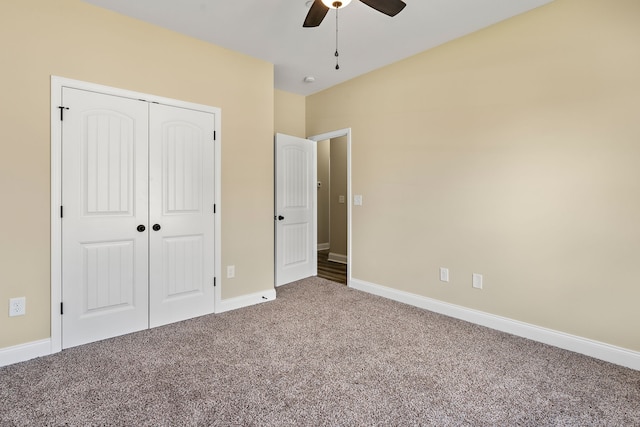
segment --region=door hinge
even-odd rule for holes
[[[217,280],[215,276],[213,279],[213,285],[215,288],[217,284]]]
[[[63,315],[63,304],[61,301],[60,306],[60,315]]]
[[[60,120],[63,121],[63,114],[64,110],[69,110],[69,108],[67,107],[61,106],[57,107],[60,109]]]
[[[216,131],[214,129],[213,136],[213,140],[216,141],[217,135]]]
[[[213,207],[213,213],[216,214],[216,204],[214,204]]]
[[[60,206],[60,218],[63,218],[63,206]]]

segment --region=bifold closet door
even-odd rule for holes
[[[62,292],[63,310],[62,347],[66,348],[147,328],[148,324],[148,146],[148,105],[140,101],[64,87],[62,96],[65,109],[62,125]]]
[[[214,278],[215,274],[214,255],[215,246],[214,199],[214,114],[157,104],[150,104],[150,146],[149,150],[150,172],[150,236],[150,327],[157,326],[214,312]]]

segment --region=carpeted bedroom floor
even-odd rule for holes
[[[236,311],[203,317],[70,349],[54,355],[0,368],[0,426],[78,426],[101,425],[136,426],[589,426],[640,426],[640,372],[625,368],[373,296],[321,278],[311,278],[279,288],[277,300]]]

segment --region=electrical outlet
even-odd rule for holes
[[[19,298],[11,298],[9,301],[9,316],[11,317],[25,315],[26,313],[26,299],[24,296]]]
[[[472,284],[473,288],[479,289],[483,289],[483,278],[482,274],[475,274],[475,272],[472,276]]]
[[[449,282],[449,272],[448,268],[441,267],[440,270],[440,281],[445,282]]]
[[[235,267],[234,265],[231,265],[227,266],[227,278],[229,278],[230,279],[235,277]]]

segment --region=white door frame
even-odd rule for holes
[[[62,255],[61,246],[62,242],[60,210],[62,203],[62,183],[61,179],[62,167],[61,151],[62,147],[62,135],[61,112],[59,108],[62,104],[62,88],[66,87],[168,105],[183,108],[213,113],[215,117],[216,138],[214,142],[215,146],[215,195],[216,213],[214,217],[215,227],[215,257],[214,261],[216,276],[220,276],[221,268],[221,140],[221,112],[219,108],[167,98],[91,83],[55,76],[51,76],[51,190],[51,325],[51,353],[61,352],[62,348],[62,317],[60,313],[62,278]],[[221,298],[221,287],[219,283],[215,289],[214,308],[219,309]]]
[[[347,286],[351,287],[353,266],[352,261],[353,257],[352,250],[352,202],[353,204],[352,193],[351,164],[351,155],[352,139],[351,128],[347,128],[313,136],[306,138],[316,142],[334,138],[345,137],[346,135],[347,140],[347,222]],[[317,258],[317,248],[315,248],[316,253],[315,255]]]

